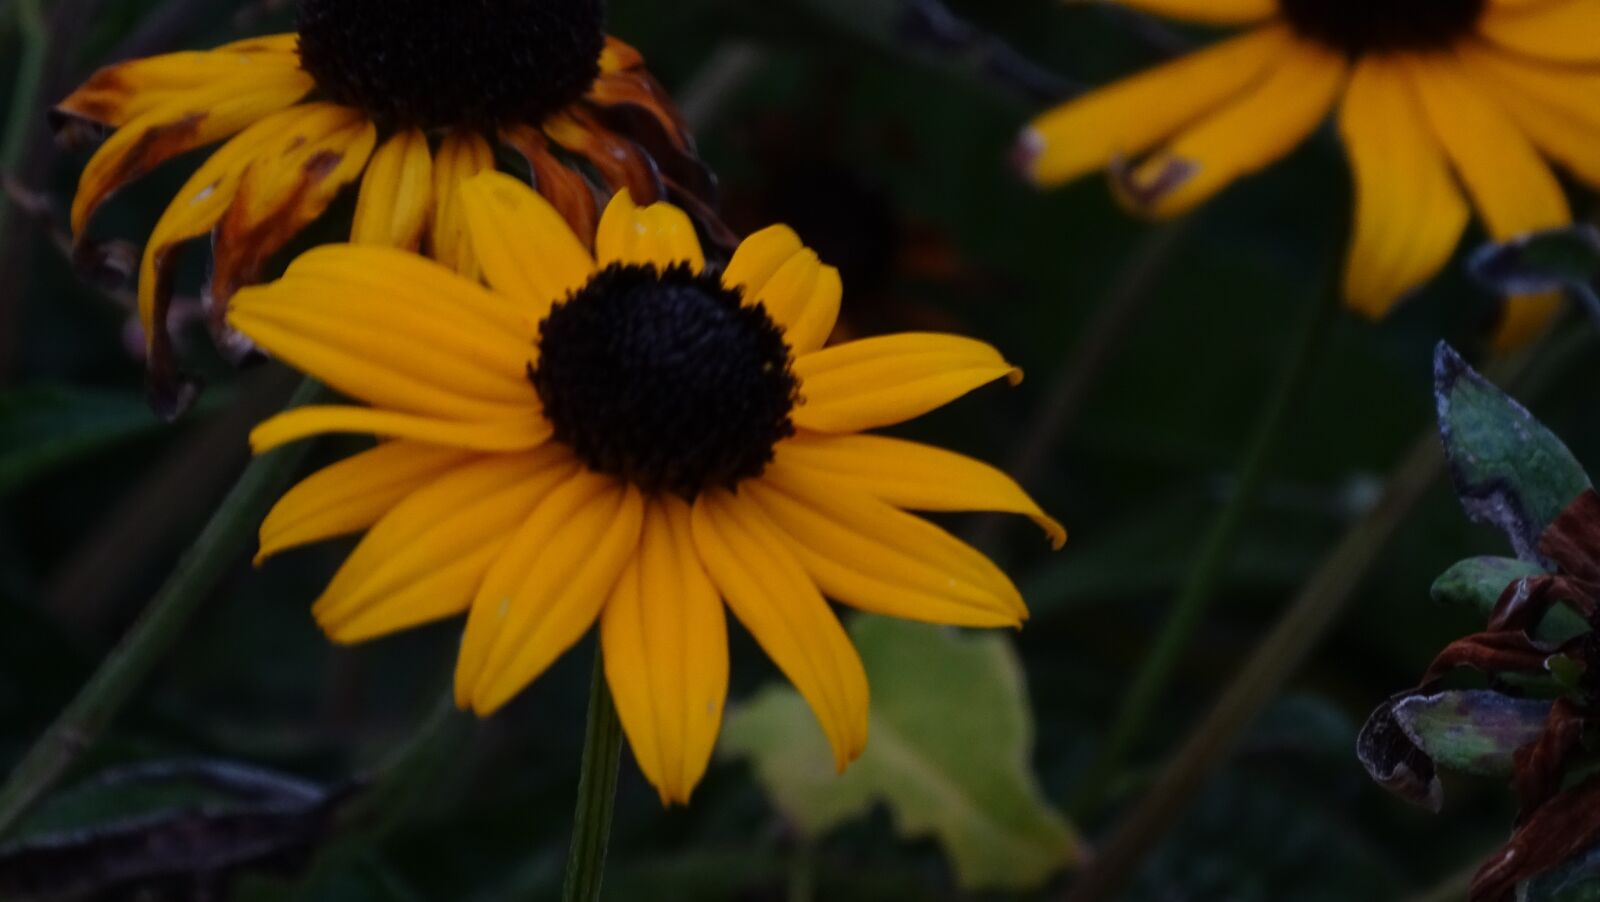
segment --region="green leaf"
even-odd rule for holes
[[[1519,559],[1539,563],[1537,545],[1540,534],[1572,500],[1590,486],[1589,478],[1567,447],[1529,412],[1470,367],[1452,348],[1441,342],[1435,356],[1435,390],[1441,436],[1458,495],[1471,519],[1498,527],[1507,535]]]
[[[1535,233],[1503,243],[1487,245],[1475,253],[1469,263],[1469,268],[1475,277],[1495,291],[1504,294],[1534,294],[1562,290],[1592,291],[1600,274],[1600,231],[1591,225],[1584,224]]]
[[[861,616],[850,628],[872,684],[872,713],[867,751],[841,776],[835,774],[825,739],[804,701],[788,687],[767,689],[730,713],[723,735],[723,753],[751,759],[762,784],[785,815],[809,835],[815,837],[867,812],[876,801],[887,803],[904,837],[934,836],[944,848],[962,888],[969,890],[1024,890],[1037,888],[1056,872],[1077,862],[1082,850],[1073,828],[1043,797],[1029,766],[1033,737],[1022,672],[1010,644],[999,634],[968,635],[946,628]]]
[[[159,431],[165,427],[139,395],[52,386],[34,386],[0,394],[0,495],[4,495],[44,473],[113,445]]]
[[[1440,767],[1457,772],[1500,777],[1511,775],[1513,767],[1513,755],[1516,750],[1538,739],[1543,731],[1552,701],[1516,697],[1489,690],[1443,691],[1405,698],[1394,705],[1394,717],[1409,738]]]
[[[1431,595],[1435,601],[1455,606],[1470,607],[1487,619],[1507,587],[1524,578],[1546,575],[1548,571],[1536,564],[1509,558],[1482,556],[1460,561],[1447,570],[1432,584]],[[1562,605],[1556,605],[1541,619],[1534,638],[1554,644],[1560,644],[1586,632],[1589,628],[1580,615]]]

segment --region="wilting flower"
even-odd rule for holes
[[[746,239],[723,270],[710,267],[686,214],[664,203],[640,208],[622,191],[604,212],[593,257],[548,202],[506,175],[486,172],[462,188],[462,218],[489,290],[425,259],[388,248],[345,246],[318,248],[297,259],[280,281],[240,292],[229,322],[274,355],[370,405],[300,408],[265,422],[252,436],[258,452],[322,432],[370,433],[393,439],[310,477],[283,498],[262,527],[262,554],[358,530],[370,530],[313,608],[320,625],[337,642],[355,642],[468,611],[455,683],[458,702],[486,715],[504,705],[599,620],[607,678],[640,766],[666,800],[685,801],[708,764],[729,680],[723,600],[811,704],[842,767],[860,753],[867,738],[867,685],[861,662],[823,596],[878,614],[965,626],[1015,627],[1027,617],[1023,601],[1007,577],[980,552],[905,510],[1000,510],[1032,516],[1059,547],[1067,536],[1010,478],[983,464],[936,448],[859,432],[904,422],[1017,370],[983,342],[942,334],[898,334],[824,347],[840,309],[841,279],[786,227],[775,226]]]
[[[1164,217],[1186,212],[1235,180],[1283,157],[1319,126],[1335,103],[1356,182],[1355,229],[1343,287],[1348,305],[1375,319],[1434,275],[1449,258],[1469,218],[1468,199],[1496,240],[1571,222],[1563,189],[1541,156],[1551,158],[1591,185],[1600,179],[1600,3],[1582,0],[1116,0],[1130,7],[1200,23],[1255,26],[1247,33],[1074,100],[1038,118],[1025,133],[1018,151],[1029,175],[1040,184],[1055,185],[1110,164],[1119,197],[1139,212]],[[1536,334],[1557,308],[1557,295],[1513,298],[1502,311],[1497,340],[1512,346]]]
[[[114,191],[180,153],[228,139],[178,192],[147,241],[139,277],[139,309],[147,337],[153,387],[165,405],[180,406],[166,320],[179,244],[212,232],[215,262],[208,290],[213,328],[225,350],[245,349],[223,326],[227,303],[238,288],[259,278],[264,264],[324,211],[346,186],[360,178],[351,241],[417,249],[466,274],[477,269],[462,223],[458,188],[469,176],[496,166],[499,144],[581,235],[592,235],[599,211],[582,166],[590,167],[610,194],[626,186],[641,202],[671,195],[698,211],[712,186],[671,103],[633,49],[603,32],[601,0],[483,0],[468,5],[427,0],[299,0],[298,32],[243,41],[206,52],[178,52],[101,69],[54,111],[64,138],[77,141],[100,125],[114,130],[85,168],[70,218],[81,252],[87,252],[89,219]]]

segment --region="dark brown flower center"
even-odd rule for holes
[[[540,328],[538,362],[529,372],[558,440],[570,446],[591,469],[626,479],[648,492],[671,491],[689,500],[711,486],[734,487],[742,480],[759,475],[771,460],[776,443],[794,432],[790,417],[798,387],[782,332],[760,305],[744,305],[740,294],[725,288],[716,274],[695,275],[686,265],[659,271],[653,267],[612,265],[596,274],[585,287],[554,307]]]
[[[1353,56],[1376,51],[1442,49],[1473,30],[1485,9],[1487,0],[1279,0],[1282,13],[1297,33]]]
[[[374,119],[385,124],[426,127],[491,127],[513,121],[538,121],[579,99],[595,80],[604,39],[602,0],[300,0],[298,11],[299,48],[303,67],[333,100],[365,109]]]

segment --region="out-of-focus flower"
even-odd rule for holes
[[[599,621],[609,684],[637,759],[665,801],[685,802],[708,764],[729,680],[724,601],[807,699],[828,734],[840,769],[860,753],[867,738],[867,686],[860,660],[823,596],[878,614],[964,626],[1016,627],[1028,613],[1013,583],[980,552],[906,510],[1000,510],[1032,517],[1059,547],[1067,535],[1008,476],[943,449],[859,433],[909,420],[1017,370],[987,344],[947,334],[898,334],[824,347],[839,313],[842,281],[784,225],[746,239],[723,270],[708,266],[689,218],[665,203],[640,208],[622,191],[599,223],[594,257],[548,202],[508,175],[485,173],[466,183],[461,195],[463,223],[489,289],[422,258],[389,248],[344,246],[315,249],[294,262],[280,281],[240,292],[228,316],[233,326],[282,359],[371,406],[302,407],[260,425],[252,439],[259,452],[321,432],[369,433],[393,439],[310,477],[282,499],[262,528],[262,555],[345,533],[369,530],[313,609],[334,641],[355,642],[468,611],[456,679],[457,702],[486,716],[507,702]]]
[[[1017,153],[1030,178],[1051,186],[1110,165],[1118,196],[1134,210],[1161,218],[1185,213],[1238,178],[1280,159],[1316,129],[1335,105],[1357,186],[1354,235],[1343,286],[1349,306],[1375,319],[1434,275],[1449,258],[1475,207],[1489,234],[1499,240],[1572,221],[1563,189],[1543,158],[1553,159],[1590,185],[1600,180],[1600,1],[1578,0],[1114,0],[1128,7],[1198,23],[1254,26],[1243,34],[1116,84],[1089,93],[1037,118],[1024,133]],[[1505,305],[1496,331],[1499,345],[1516,346],[1541,330],[1559,304],[1558,294],[1515,297]]]

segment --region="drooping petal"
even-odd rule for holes
[[[907,509],[938,512],[995,511],[1018,514],[1032,519],[1049,536],[1052,546],[1059,549],[1066,543],[1067,533],[1060,523],[1048,516],[1016,482],[1000,470],[980,461],[935,447],[888,437],[868,435],[803,435],[777,445],[774,461],[789,471],[814,473],[893,505]]]
[[[1122,5],[1160,16],[1204,24],[1225,25],[1249,24],[1271,18],[1279,13],[1277,0],[1115,0]]]
[[[470,450],[507,452],[527,450],[540,446],[551,437],[553,430],[540,411],[534,410],[514,419],[467,422],[440,419],[361,407],[332,405],[300,407],[275,416],[256,427],[250,435],[251,448],[259,454],[298,440],[321,434],[340,433],[411,439],[436,445]]]
[[[838,318],[843,290],[840,274],[836,268],[821,263],[814,251],[804,249],[789,258],[766,282],[755,297],[764,307],[773,320],[783,327],[786,339],[794,354],[806,354],[821,348],[831,334]]]
[[[510,298],[536,321],[543,320],[552,305],[583,287],[595,271],[595,262],[553,206],[521,181],[497,172],[484,172],[463,185],[461,201],[476,256],[490,285],[499,293]]]
[[[234,199],[217,226],[214,241],[214,263],[211,287],[213,326],[220,327],[230,300],[239,288],[258,279],[266,263],[305,227],[321,215],[342,189],[358,177],[366,165],[376,141],[376,128],[360,110],[329,105],[326,116],[283,144],[267,146],[265,154],[250,165],[241,180]]]
[[[456,675],[457,702],[484,717],[500,708],[539,675],[594,624],[624,569],[637,552],[645,507],[637,488],[585,469],[570,475],[532,511],[498,557],[474,599]]]
[[[396,132],[386,140],[372,157],[361,184],[351,230],[351,242],[357,244],[387,246],[409,251],[417,251],[427,231],[433,205],[432,180],[433,161],[426,134],[417,127]]]
[[[1295,40],[1291,51],[1283,55],[1258,84],[1183,133],[1149,159],[1114,179],[1120,198],[1140,212],[1159,217],[1177,216],[1190,210],[1238,179],[1276,161],[1294,149],[1325,119],[1345,82],[1347,63],[1342,55],[1309,41]]]
[[[1546,154],[1593,187],[1600,187],[1600,155],[1593,151],[1600,143],[1600,105],[1593,101],[1600,96],[1600,69],[1584,69],[1537,62],[1486,46],[1468,43],[1457,49],[1469,74],[1474,78],[1475,84],[1515,121],[1518,127]]]
[[[603,267],[613,264],[650,265],[662,270],[677,264],[687,264],[696,274],[704,269],[704,255],[692,223],[684,212],[668,204],[658,203],[643,207],[637,205],[627,191],[620,191],[610,201],[600,221],[596,241],[598,264]]]
[[[585,176],[557,159],[549,148],[547,138],[541,130],[525,124],[517,124],[502,130],[502,140],[521,155],[528,164],[534,185],[538,192],[556,208],[573,233],[588,251],[593,248],[599,217],[599,210],[592,190]]]
[[[1426,116],[1489,231],[1496,240],[1505,240],[1534,231],[1570,223],[1571,212],[1560,184],[1532,145],[1503,111],[1476,90],[1456,57],[1440,55],[1407,61]],[[1513,297],[1506,304],[1496,331],[1496,342],[1502,347],[1515,347],[1533,338],[1546,326],[1560,305],[1559,294]]]
[[[641,770],[660,794],[663,802],[686,804],[707,767],[721,723],[728,682],[729,661],[725,617],[721,599],[701,563],[693,540],[689,506],[674,496],[652,500],[646,512],[638,552],[623,572],[601,615],[601,636],[606,674],[625,731]]]
[[[987,383],[1003,378],[1020,383],[1021,371],[1004,360],[995,349],[984,343],[958,336],[930,333],[903,333],[848,342],[796,358],[792,370],[800,380],[802,400],[793,410],[792,421],[801,428],[830,433],[855,432],[900,423],[935,409]]]
[[[381,519],[355,549],[312,609],[319,623],[334,641],[352,643],[464,611],[491,565],[517,527],[546,494],[577,468],[568,452],[554,445],[531,453],[487,456],[458,466],[410,494]]]
[[[695,544],[706,570],[733,612],[811,706],[832,746],[836,767],[840,772],[864,750],[868,729],[868,688],[864,668],[846,633],[787,543],[784,536],[753,503],[719,488],[702,494],[694,505],[692,519]]]
[[[1018,627],[1027,614],[1020,595],[1003,573],[982,554],[931,523],[825,477],[785,469],[775,464],[759,479],[742,484],[740,493],[755,502],[789,539],[789,545],[824,595],[871,613],[934,623],[976,627]]]
[[[1356,178],[1355,232],[1345,275],[1345,299],[1351,307],[1374,319],[1385,315],[1395,302],[1433,277],[1448,260],[1471,214],[1450,172],[1449,163],[1425,121],[1413,89],[1403,70],[1387,57],[1374,56],[1358,63],[1340,114],[1340,128]]]
[[[471,452],[402,440],[387,442],[324,468],[297,484],[277,502],[262,523],[256,564],[287,549],[362,530],[372,525],[413,492],[471,459]]]
[[[230,324],[282,360],[353,397],[393,411],[452,420],[513,418],[538,406],[537,394],[524,375],[531,352],[515,336],[461,316],[404,305],[390,288],[400,274],[378,270],[350,271],[336,284],[291,273],[273,284],[243,291],[229,317]]]
[[[546,120],[542,125],[545,134],[556,144],[587,161],[599,173],[601,182],[609,191],[629,193],[639,203],[652,204],[665,198],[666,192],[654,160],[630,139],[609,130],[590,113],[577,105]]]
[[[447,267],[474,279],[479,275],[477,261],[473,254],[460,199],[460,187],[475,174],[495,168],[493,150],[486,139],[475,131],[459,130],[449,132],[441,139],[433,169],[434,217],[429,237],[430,254]]]
[[[1600,62],[1600,42],[1594,38],[1600,34],[1600,0],[1545,0],[1545,2],[1512,5],[1496,4],[1486,11],[1479,23],[1480,32],[1493,42],[1509,49],[1537,58],[1561,62],[1590,64]]]
[[[101,68],[54,108],[55,115],[117,128],[185,93],[206,89],[222,82],[259,83],[298,68],[298,56],[294,53],[293,34],[263,37],[239,42],[209,51],[184,51],[130,60]]]
[[[1242,35],[1078,97],[1036,118],[1022,136],[1018,150],[1026,175],[1040,185],[1060,184],[1119,160],[1138,155],[1254,85],[1271,64],[1286,56],[1293,47],[1287,28],[1272,25]]]

